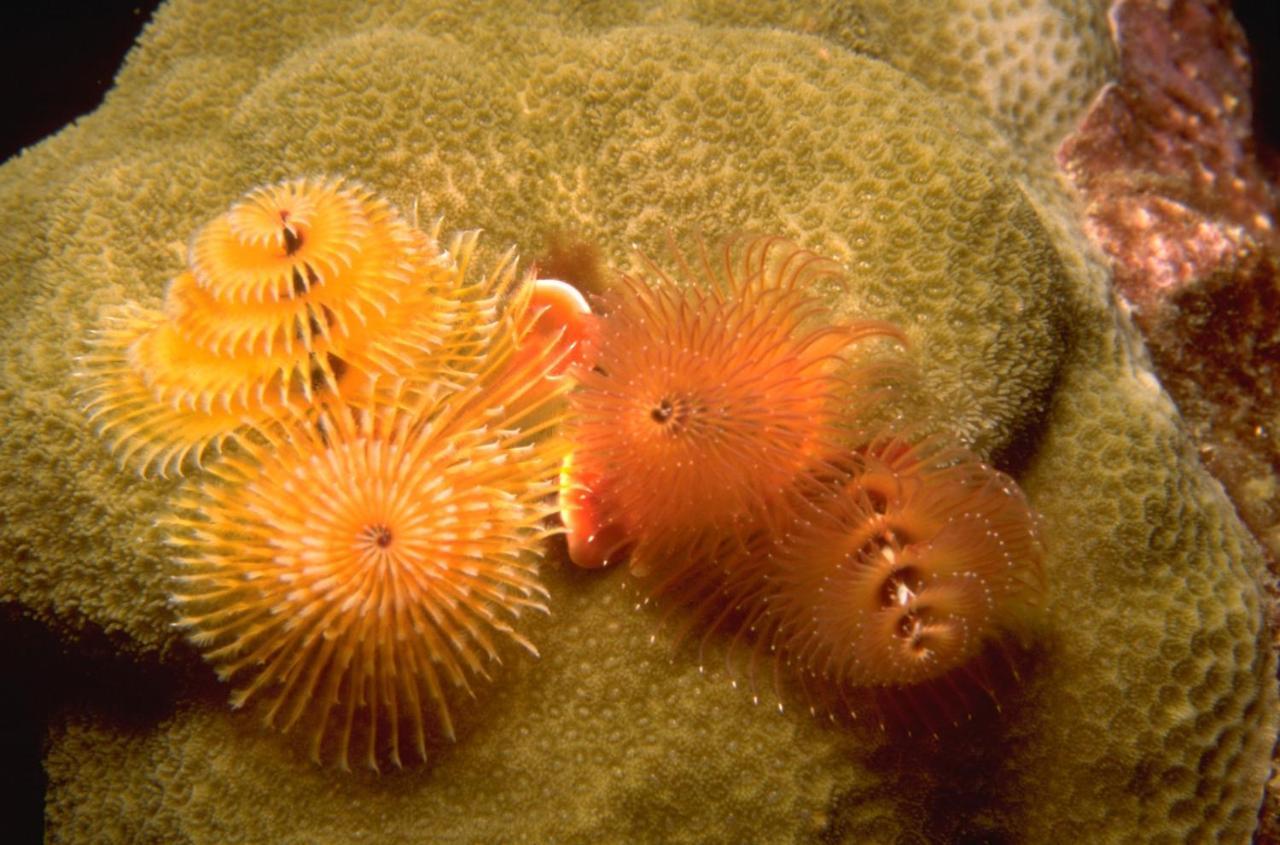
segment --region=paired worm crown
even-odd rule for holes
[[[775,681],[786,670],[800,678],[812,704],[848,712],[857,689],[903,690],[968,676],[981,654],[1032,615],[1044,597],[1043,553],[1034,516],[1014,482],[944,436],[916,439],[871,414],[887,390],[915,376],[899,352],[906,336],[892,324],[872,321],[833,322],[825,318],[814,285],[839,270],[833,263],[777,238],[730,242],[714,263],[704,250],[696,267],[677,254],[678,274],[671,275],[645,259],[643,274],[622,277],[596,319],[594,356],[571,397],[569,436],[574,451],[561,480],[561,507],[572,561],[592,568],[623,557],[649,596],[685,615],[681,636],[697,625],[730,636],[731,652],[746,653],[752,685],[761,662],[773,661]]]
[[[516,272],[513,252],[500,257],[490,274],[470,280],[478,234],[463,232],[441,245],[438,228],[420,232],[367,190],[338,180],[298,180],[255,190],[194,235],[188,268],[171,282],[159,310],[130,304],[109,313],[82,361],[90,419],[143,474],[201,469],[180,488],[165,524],[176,557],[172,600],[181,626],[222,678],[237,684],[231,703],[256,708],[268,724],[305,737],[313,759],[372,767],[426,756],[431,737],[455,735],[451,701],[470,694],[498,663],[505,640],[537,654],[518,624],[525,610],[546,610],[537,571],[565,448],[559,435],[577,338],[552,325],[568,315],[550,288]]]

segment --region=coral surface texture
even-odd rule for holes
[[[1053,154],[1115,69],[1105,7],[1099,0],[809,0],[278,2],[170,0],[146,28],[102,107],[0,168],[0,603],[50,633],[67,659],[105,666],[48,716],[46,834],[50,842],[283,843],[324,842],[1246,842],[1256,828],[1277,729],[1276,667],[1266,620],[1263,556],[1218,483],[1207,474],[1076,214],[1078,201],[1057,171]],[[174,622],[173,563],[161,526],[181,482],[121,467],[88,420],[75,375],[101,313],[128,301],[161,308],[168,281],[184,271],[187,239],[256,185],[329,175],[353,180],[389,199],[410,219],[484,231],[477,263],[490,266],[514,243],[528,264],[553,232],[568,231],[596,246],[606,267],[628,269],[633,246],[661,259],[671,238],[762,232],[780,235],[842,264],[843,277],[817,283],[835,318],[888,320],[903,328],[921,387],[893,401],[921,429],[944,430],[1020,484],[1041,522],[1048,605],[1024,649],[1010,648],[1017,677],[996,690],[1000,710],[936,732],[883,730],[875,719],[831,722],[738,681],[724,667],[727,644],[710,637],[701,653],[671,636],[623,567],[579,571],[554,546],[540,568],[549,613],[520,620],[539,657],[515,650],[473,700],[457,700],[453,740],[429,736],[426,762],[377,772],[315,766],[301,738],[267,729],[251,708],[239,710]]]

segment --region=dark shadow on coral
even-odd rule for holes
[[[560,280],[577,288],[584,296],[595,297],[602,295],[608,289],[608,274],[601,249],[598,244],[571,230],[559,229],[545,233],[543,250],[532,260],[532,266],[536,269],[538,278],[548,278]]]
[[[1025,473],[1034,459],[1043,440],[1048,427],[1049,411],[1061,377],[1061,367],[1054,373],[1050,384],[1044,394],[1045,398],[1043,403],[1033,415],[1029,415],[1013,437],[991,455],[990,462],[994,467],[1016,479],[1020,479]]]
[[[11,605],[0,609],[0,641],[6,645],[0,654],[0,673],[6,678],[10,692],[0,698],[0,758],[3,762],[2,784],[11,809],[6,824],[5,842],[38,842],[43,840],[44,797],[47,781],[42,765],[46,732],[52,715],[64,710],[89,711],[105,715],[128,729],[150,726],[169,715],[178,681],[172,668],[124,656],[128,645],[97,628],[85,628],[73,652],[42,624],[23,615]]]
[[[1053,320],[1051,326],[1053,344],[1057,351],[1058,359],[1046,382],[1039,388],[1034,406],[1026,409],[1013,428],[1013,437],[990,456],[991,465],[1017,479],[1021,477],[1034,459],[1047,429],[1051,408],[1061,382],[1063,369],[1077,342],[1070,317],[1071,305],[1060,288],[1056,290],[1054,311],[1060,316]],[[1051,260],[1060,274],[1065,274],[1057,257],[1049,258],[1046,248],[1046,260]]]
[[[999,684],[991,696],[973,700],[977,705],[961,723],[920,731],[901,721],[872,730],[884,730],[887,740],[864,762],[868,769],[880,775],[879,783],[869,791],[857,791],[836,796],[822,842],[868,841],[876,836],[875,820],[863,817],[862,809],[870,802],[884,803],[890,797],[897,816],[918,818],[922,841],[937,845],[1000,845],[1013,842],[1013,823],[1008,817],[1009,797],[1001,785],[1006,775],[1004,767],[1022,712],[1031,705],[1032,678],[1040,673],[1050,650],[1048,645],[1040,644],[1024,649],[992,648],[984,655],[989,681]]]

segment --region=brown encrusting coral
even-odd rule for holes
[[[364,409],[329,403],[318,415],[300,414],[257,428],[183,492],[168,523],[179,566],[173,598],[181,625],[223,678],[239,681],[231,703],[262,702],[265,721],[287,731],[297,725],[308,735],[311,758],[329,758],[345,769],[353,759],[377,770],[382,759],[400,767],[407,752],[426,759],[429,734],[454,735],[448,701],[464,694],[500,660],[500,640],[513,641],[536,655],[536,648],[512,626],[523,610],[546,610],[536,568],[563,447],[547,430],[558,424],[566,381],[549,379],[563,351],[513,358],[514,331],[498,336],[486,370],[467,388],[434,399],[431,394],[403,395],[396,390]]]
[[[1134,318],[1144,332],[1163,383],[1179,405],[1210,469],[1223,481],[1244,518],[1276,561],[1280,550],[1280,430],[1273,422],[1280,409],[1280,373],[1275,365],[1280,349],[1273,304],[1280,293],[1280,195],[1253,133],[1249,59],[1244,35],[1225,3],[1209,0],[1164,4],[1143,0],[1117,2],[1111,14],[1121,60],[1121,76],[1102,91],[1086,119],[1061,147],[1058,160],[1087,198],[1086,230],[1113,262],[1117,290],[1133,307]]]
[[[82,361],[90,416],[126,463],[135,461],[143,473],[180,473],[189,455],[198,466],[209,448],[218,448],[239,429],[308,406],[319,395],[359,400],[379,374],[412,372],[421,383],[458,380],[460,362],[473,354],[480,330],[493,320],[495,301],[484,283],[467,286],[465,276],[475,242],[474,234],[456,238],[451,251],[438,242],[438,232],[421,232],[400,217],[385,201],[351,182],[301,179],[255,189],[195,234],[189,252],[189,269],[170,281],[161,310],[128,303],[108,313]]]
[[[1245,35],[1225,0],[1186,0],[1168,4],[1151,0],[1118,0],[1111,9],[1112,31],[1121,55],[1119,77],[1101,92],[1085,120],[1059,149],[1059,162],[1085,196],[1085,230],[1112,262],[1116,287],[1143,333],[1160,380],[1175,402],[1207,468],[1222,482],[1241,517],[1269,553],[1272,639],[1280,619],[1275,577],[1280,571],[1280,354],[1280,228],[1277,156],[1254,131],[1254,114],[1270,104],[1256,103],[1251,90],[1251,61]],[[1280,788],[1274,778],[1264,810],[1263,836],[1280,838]]]

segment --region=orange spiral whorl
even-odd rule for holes
[[[809,674],[843,686],[907,686],[939,678],[971,662],[986,644],[1019,627],[1029,611],[1041,604],[1044,590],[1043,553],[1033,513],[1012,481],[959,448],[939,448],[936,441],[915,446],[894,438],[868,447],[854,458],[847,483],[826,498],[778,544],[773,569],[776,594],[771,601],[771,642]]]
[[[819,454],[834,447],[839,401],[851,388],[842,372],[847,352],[861,339],[877,335],[899,338],[895,328],[873,323],[814,327],[818,304],[809,287],[835,272],[834,265],[784,240],[763,239],[725,246],[723,271],[714,270],[706,258],[701,269],[702,285],[691,288],[648,263],[646,277],[624,277],[606,300],[592,336],[594,365],[579,372],[579,387],[572,395],[573,481],[578,502],[589,502],[596,525],[570,528],[570,547],[578,564],[592,567],[625,545],[630,549],[630,568],[637,574],[691,564],[723,535],[745,535],[786,508],[788,488]],[[590,545],[589,536],[610,537],[609,547]]]
[[[337,179],[303,180],[257,188],[192,236],[188,269],[170,281],[162,310],[129,305],[109,313],[82,360],[89,398],[88,413],[123,456],[138,461],[143,472],[180,472],[188,456],[200,457],[245,428],[327,399],[358,401],[379,378],[410,380],[429,390],[440,381],[459,385],[476,365],[476,351],[496,323],[499,300],[513,273],[509,259],[482,282],[465,280],[477,237],[472,233],[455,237],[447,247],[438,242],[438,229],[424,233],[403,220],[386,202],[360,186]]]
[[[378,769],[385,760],[399,768],[408,754],[425,759],[430,736],[454,737],[451,701],[467,696],[499,661],[503,640],[537,652],[517,626],[524,610],[545,610],[537,569],[564,443],[546,432],[559,424],[565,383],[548,378],[559,364],[557,355],[527,356],[513,363],[510,331],[471,386],[441,397],[392,391],[363,409],[332,402],[316,414],[289,416],[263,427],[181,492],[176,515],[167,521],[178,567],[173,596],[180,624],[223,678],[239,682],[231,703],[258,705],[267,724],[305,735],[311,758]]]

